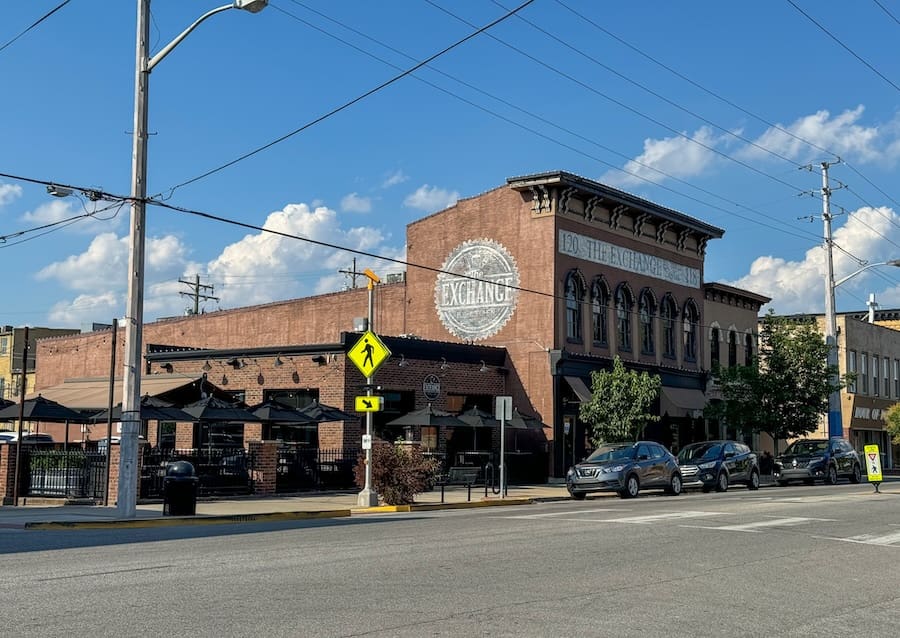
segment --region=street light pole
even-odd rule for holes
[[[365,481],[363,490],[357,494],[357,507],[378,507],[379,497],[372,484],[372,472],[373,456],[372,451],[373,415],[372,411],[366,411],[366,433],[369,444],[365,451],[366,455],[365,470]],[[374,287],[381,279],[369,269],[365,269],[364,273],[368,280],[368,305],[367,330],[374,333]],[[374,373],[366,378],[366,393],[369,397],[373,396]]]
[[[181,42],[199,24],[216,13],[235,8],[255,13],[265,8],[268,0],[234,0],[232,4],[222,6],[205,13],[151,59],[149,55],[150,15],[150,0],[137,0],[137,17],[133,143],[127,303],[127,314],[125,320],[125,350],[119,472],[117,506],[119,517],[132,518],[136,516],[137,487],[137,444],[140,425],[140,391],[143,332],[143,301],[147,180],[147,152],[149,92],[149,75],[153,68]]]

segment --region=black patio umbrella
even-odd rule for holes
[[[6,408],[7,406],[14,405],[14,402],[6,400],[7,399],[0,398],[0,409]]]
[[[34,398],[25,400],[24,405],[13,403],[0,410],[0,420],[18,420],[21,406],[23,420],[64,423],[64,422],[87,423],[91,422],[91,417],[51,400],[38,396]]]
[[[410,412],[387,423],[388,426],[432,426],[461,427],[471,425],[450,413],[432,408],[430,403],[424,408]]]
[[[302,411],[274,400],[269,400],[254,406],[246,408],[257,417],[260,421],[272,423],[287,424],[311,424],[319,422]]]
[[[196,420],[193,416],[174,406],[170,403],[145,394],[140,400],[140,421],[152,420],[161,421],[169,421],[190,422]],[[108,421],[109,410],[105,410],[92,416],[92,421],[100,423]],[[120,421],[122,414],[122,404],[118,403],[112,410],[112,421]]]
[[[494,416],[476,407],[473,407],[457,415],[459,419],[469,425],[475,427],[499,427],[500,423]]]
[[[359,415],[355,415],[349,414],[335,407],[329,406],[316,401],[298,410],[303,415],[317,422],[342,421],[352,421],[360,419]]]
[[[183,407],[182,411],[188,414],[191,421],[220,422],[260,422],[259,418],[239,403],[230,403],[211,396]]]
[[[518,408],[514,408],[512,419],[506,422],[507,427],[514,429],[542,429],[544,426],[542,422],[535,417],[528,415],[521,414],[518,410]]]

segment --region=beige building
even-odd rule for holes
[[[25,338],[25,329],[11,326],[3,326],[0,330],[0,399],[17,401],[20,395],[23,370],[23,357]],[[38,340],[49,337],[77,334],[79,330],[34,327],[29,329],[29,346],[27,360],[25,367],[26,392],[31,392],[34,387],[35,377],[34,373],[35,367],[36,344]]]

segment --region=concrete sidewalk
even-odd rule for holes
[[[489,490],[486,499],[484,487],[472,488],[470,501],[467,488],[458,486],[446,487],[442,504],[440,488],[417,495],[415,504],[407,506],[382,506],[370,508],[357,508],[357,491],[313,493],[265,498],[204,499],[197,502],[196,516],[163,516],[163,503],[139,504],[134,519],[120,519],[116,507],[73,505],[50,505],[46,499],[23,499],[20,507],[6,506],[0,507],[0,528],[25,529],[70,529],[154,527],[181,525],[200,525],[348,517],[390,512],[402,512],[528,504],[535,501],[569,499],[564,483],[537,485],[509,486],[507,497],[503,498]]]

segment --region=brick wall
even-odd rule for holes
[[[5,444],[0,444],[0,496],[2,496],[2,505],[8,505],[13,504],[15,473],[16,450],[18,444],[14,443],[7,443]]]
[[[254,481],[254,494],[258,496],[276,494],[277,447],[277,442],[271,441],[254,441],[248,442],[248,450],[253,460],[252,480]]]

